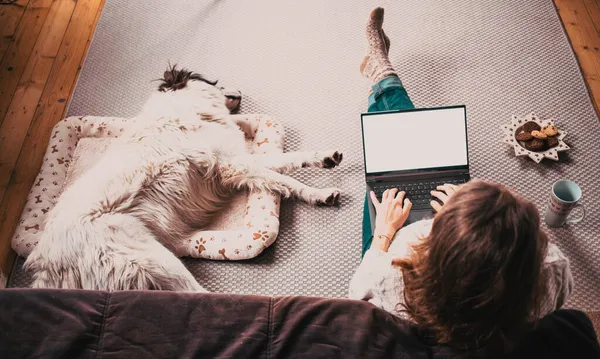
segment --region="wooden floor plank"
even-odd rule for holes
[[[31,123],[7,190],[5,195],[0,205],[0,253],[0,269],[7,273],[11,270],[15,255],[10,246],[11,238],[24,206],[27,195],[39,170],[49,138],[50,132],[53,127],[63,116],[80,68],[88,48],[103,0],[78,0],[58,52]]]
[[[584,74],[587,73],[595,75],[600,74],[600,62],[595,49],[600,47],[600,39],[597,34],[593,22],[583,1],[584,0],[555,0],[560,15],[563,21],[570,40],[573,47],[580,62]]]
[[[16,30],[24,12],[29,0],[18,0],[16,3],[8,5],[0,6],[0,63],[3,58],[10,44],[13,40],[15,36]]]
[[[597,113],[600,115],[600,37],[596,29],[599,25],[594,23],[593,19],[600,17],[600,14],[595,13],[598,9],[591,6],[587,7],[583,0],[555,0],[560,15],[585,79]],[[594,14],[591,16],[589,10],[591,9]]]
[[[30,56],[50,8],[53,0],[31,0],[26,8],[18,27],[15,35],[0,65],[0,124],[2,123],[15,90]]]
[[[582,1],[584,2],[588,14],[596,31],[596,36],[600,37],[600,1],[598,0],[586,0]]]
[[[14,94],[4,121],[0,125],[0,143],[2,143],[2,151],[0,151],[0,204],[4,195],[23,144],[43,90],[53,65],[68,24],[71,18],[76,3],[72,0],[55,0],[52,5],[25,69]]]

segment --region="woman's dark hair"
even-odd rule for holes
[[[408,259],[396,259],[392,262],[402,270],[405,284],[404,292],[405,302],[403,310],[421,327],[428,328],[434,332],[438,341],[460,349],[477,349],[494,347],[508,350],[531,326],[532,321],[540,312],[544,281],[542,277],[542,267],[546,252],[548,239],[539,227],[539,213],[532,203],[515,195],[503,186],[477,181],[465,185],[445,204],[434,220],[430,235],[415,246],[413,255]]]

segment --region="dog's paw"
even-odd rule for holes
[[[343,154],[339,151],[335,151],[332,155],[324,158],[323,161],[323,166],[321,167],[328,169],[333,168],[339,165],[341,162],[343,158]]]
[[[330,189],[324,189],[320,191],[324,194],[316,201],[316,205],[321,206],[338,206],[340,201],[341,193],[338,189],[334,188]]]

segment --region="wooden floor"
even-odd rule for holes
[[[0,269],[7,274],[10,270],[16,254],[10,249],[10,240],[24,206],[28,192],[39,170],[52,127],[63,117],[98,19],[104,0],[19,0],[13,5],[0,5],[0,232]],[[598,0],[554,0],[577,55],[597,109],[600,103],[600,5]]]
[[[104,0],[19,0],[13,5],[0,5],[0,217],[0,269],[9,274],[15,256],[10,247],[10,241],[31,187],[41,164],[51,129],[63,117],[96,25]]]

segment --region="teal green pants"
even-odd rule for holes
[[[412,109],[414,106],[405,89],[400,79],[396,76],[390,76],[373,85],[371,94],[368,99],[368,112],[390,111],[393,110]],[[370,246],[373,238],[368,205],[368,192],[365,198],[363,216],[363,229],[362,252],[363,256]]]

